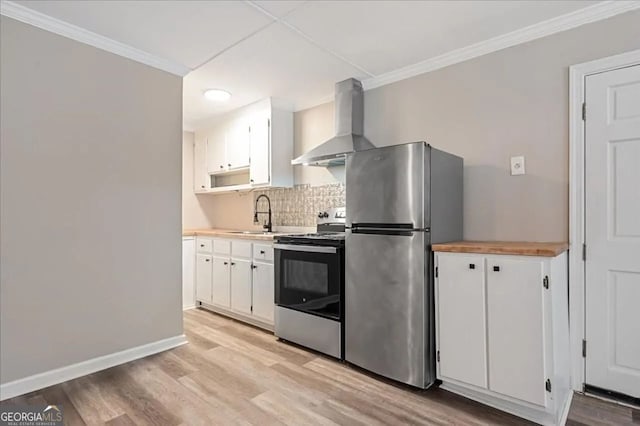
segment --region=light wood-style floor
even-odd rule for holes
[[[464,425],[531,424],[525,421],[442,390],[416,391],[379,380],[334,360],[276,340],[273,335],[224,317],[201,310],[185,311],[184,324],[189,344],[178,348],[3,402],[2,405],[15,403],[62,404],[66,423],[71,425],[94,424],[121,425],[144,424],[167,425],[234,425],[238,424],[271,425],[374,425],[379,424]],[[568,424],[581,425],[640,423],[640,418],[634,410],[576,395]]]

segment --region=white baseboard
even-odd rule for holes
[[[514,399],[500,395],[497,395],[490,391],[482,389],[471,389],[470,387],[449,382],[443,382],[439,387],[443,389],[460,395],[497,409],[531,421],[541,425],[550,426],[556,426],[556,419],[552,413],[546,411],[544,407],[538,406],[524,402],[514,402]]]
[[[0,385],[0,401],[41,389],[128,362],[177,347],[188,343],[184,334],[128,349],[118,352],[98,357],[60,368],[37,374]]]

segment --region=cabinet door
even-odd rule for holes
[[[249,124],[247,119],[238,119],[231,123],[226,135],[226,157],[228,169],[235,169],[249,166],[250,156],[250,147]]]
[[[253,267],[253,315],[266,322],[273,323],[274,319],[274,268],[272,264],[260,262],[254,262]]]
[[[533,259],[505,259],[498,256],[487,256],[487,289],[489,376],[489,388],[493,391],[541,406],[545,406],[545,379],[544,356],[545,350],[543,313],[544,309],[543,265],[542,261]]]
[[[252,306],[252,286],[251,261],[232,258],[231,261],[231,307],[232,309],[241,313],[250,315]]]
[[[440,351],[439,374],[443,379],[447,378],[485,388],[487,387],[485,290],[484,257],[459,255],[438,255],[437,302],[438,350]]]
[[[197,253],[196,258],[196,299],[207,303],[211,303],[212,297],[212,258],[210,255]]]
[[[225,138],[224,135],[219,132],[210,134],[207,138],[207,165],[209,173],[215,173],[227,170]]]
[[[212,261],[213,265],[212,303],[226,308],[231,308],[230,279],[230,258],[214,256]]]
[[[196,138],[194,148],[194,192],[206,192],[211,186],[207,169],[207,142],[206,138]]]
[[[250,140],[250,182],[255,185],[268,184],[270,180],[270,119],[264,114],[257,114],[253,119],[251,123]]]
[[[182,277],[183,289],[182,293],[183,309],[192,308],[195,304],[195,238],[183,238],[182,247]]]

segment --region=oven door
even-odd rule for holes
[[[335,247],[288,244],[274,244],[275,254],[275,301],[277,305],[336,320],[341,320],[341,292],[343,277],[343,249]]]

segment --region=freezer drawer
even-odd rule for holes
[[[347,361],[370,371],[398,381],[422,388],[429,386],[435,378],[432,365],[433,335],[431,330],[432,304],[432,283],[427,279],[430,256],[426,249],[429,236],[428,232],[409,232],[391,231],[385,234],[378,231],[363,233],[348,231],[346,242],[345,325],[345,357]]]

